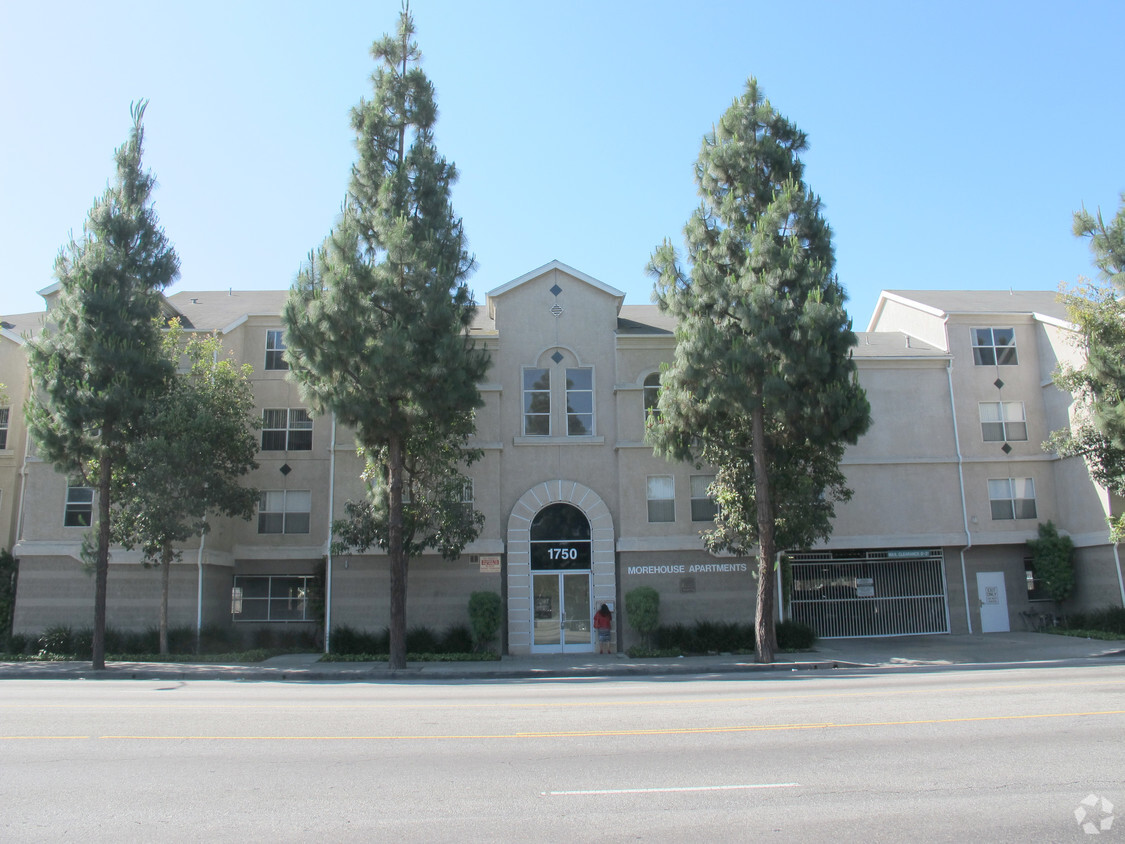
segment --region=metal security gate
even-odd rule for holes
[[[950,632],[943,557],[940,549],[882,549],[863,551],[800,552],[788,555],[791,564],[792,588],[788,616],[812,627],[821,638],[868,637],[941,633]]]

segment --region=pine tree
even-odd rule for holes
[[[258,500],[258,490],[240,485],[240,480],[257,465],[258,442],[252,431],[255,400],[248,380],[253,371],[249,363],[240,367],[220,355],[221,345],[216,336],[194,336],[183,342],[183,331],[175,320],[164,334],[163,352],[172,363],[184,356],[192,366],[172,379],[165,393],[147,406],[136,420],[123,460],[115,466],[113,482],[112,539],[127,548],[141,547],[145,562],[161,566],[161,596],[158,625],[160,654],[168,653],[168,607],[171,563],[180,556],[175,546],[208,530],[208,514],[250,519]]]
[[[449,197],[457,169],[438,154],[432,134],[437,112],[431,83],[422,71],[410,13],[402,11],[396,36],[386,36],[371,47],[376,66],[372,101],[363,101],[351,112],[358,152],[339,223],[301,272],[284,310],[290,369],[314,413],[334,413],[340,423],[353,427],[367,460],[369,476],[386,480],[372,486],[375,505],[385,489],[386,543],[390,566],[390,666],[405,667],[405,612],[409,548],[404,536],[403,486],[408,465],[437,441],[451,444],[446,470],[455,473],[464,422],[481,403],[477,385],[489,365],[486,351],[475,348],[467,333],[475,311],[465,280],[475,264],[467,251],[461,221],[454,214]]]
[[[1121,209],[1108,225],[1099,212],[1095,215],[1083,210],[1075,214],[1074,231],[1076,236],[1087,237],[1099,275],[1098,280],[1086,280],[1078,288],[1062,294],[1070,319],[1077,327],[1076,343],[1084,362],[1080,368],[1061,366],[1054,378],[1056,385],[1075,396],[1076,412],[1070,429],[1054,432],[1047,445],[1063,456],[1079,456],[1085,459],[1095,480],[1120,497],[1125,495],[1125,197],[1123,193]],[[1109,516],[1112,540],[1125,541],[1125,514],[1117,513]]]
[[[662,375],[658,415],[649,426],[650,441],[665,458],[705,461],[718,469],[711,490],[719,505],[715,528],[704,535],[709,548],[744,553],[757,544],[756,648],[759,662],[772,662],[776,647],[776,585],[773,573],[777,550],[805,546],[830,534],[833,503],[851,496],[838,465],[846,444],[855,442],[869,425],[869,404],[857,381],[850,350],[856,342],[844,304],[846,297],[835,276],[830,228],[822,217],[820,202],[805,186],[800,154],[807,146],[806,136],[772,107],[753,79],[705,138],[695,171],[702,202],[684,227],[690,269],[681,268],[674,247],[666,240],[649,262],[659,307],[677,318],[675,360]]]
[[[132,423],[164,389],[174,367],[160,351],[161,291],[178,276],[179,260],[160,226],[150,200],[155,178],[142,169],[143,120],[145,101],[131,106],[133,126],[129,140],[115,152],[117,178],[90,210],[81,240],[71,239],[54,264],[60,290],[57,305],[49,312],[51,327],[29,345],[29,362],[36,391],[28,402],[28,424],[41,456],[61,470],[95,487],[98,499],[93,646],[93,668],[104,669],[107,583],[110,536],[111,479],[115,468],[123,459]]]

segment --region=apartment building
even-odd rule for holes
[[[1028,562],[1027,542],[1048,519],[1075,541],[1079,585],[1075,608],[1125,603],[1119,549],[1109,542],[1104,518],[1123,504],[1095,485],[1080,460],[1062,460],[1040,447],[1050,431],[1067,425],[1071,401],[1050,382],[1056,364],[1075,357],[1062,307],[1049,292],[884,291],[855,351],[859,376],[871,402],[873,425],[843,461],[855,497],[838,508],[832,539],[816,549],[789,549],[792,573],[782,611],[832,636],[962,633],[1022,629],[1043,598]],[[485,456],[471,468],[464,499],[485,516],[483,532],[455,562],[426,554],[409,564],[408,623],[438,629],[465,621],[471,592],[493,590],[505,599],[504,649],[513,654],[593,650],[591,612],[603,602],[620,611],[627,591],[644,584],[660,592],[662,623],[753,618],[755,560],[708,553],[699,537],[713,516],[708,470],[663,461],[644,443],[645,415],[655,402],[660,366],[674,355],[674,322],[651,305],[625,305],[623,292],[556,260],[490,291],[471,332],[491,354],[475,441]],[[288,291],[177,292],[167,304],[192,330],[217,332],[234,358],[253,364],[253,388],[262,422],[259,467],[246,481],[262,491],[258,513],[251,521],[218,520],[205,536],[185,546],[172,571],[171,624],[286,625],[380,629],[389,623],[388,566],[384,553],[331,554],[331,521],[364,492],[352,434],[329,416],[312,417],[287,375],[280,313]],[[22,343],[44,318],[39,314],[8,318],[0,336],[0,378],[8,387],[8,440],[0,455],[0,516],[19,566],[15,630],[30,633],[56,623],[84,626],[92,621],[93,585],[78,557],[93,511],[92,491],[61,475],[27,448],[20,406],[29,389]],[[155,625],[160,579],[132,553],[114,550],[109,578],[109,624],[123,628]],[[636,640],[617,611],[614,632],[620,648]],[[323,585],[324,611],[308,596]]]

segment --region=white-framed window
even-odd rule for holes
[[[661,414],[658,404],[660,388],[660,372],[654,372],[645,377],[643,384],[643,397],[644,419],[646,425],[660,420]]]
[[[284,332],[280,330],[267,330],[266,335],[265,358],[265,370],[288,370],[289,366],[285,358],[286,345],[284,339]]]
[[[68,487],[64,513],[64,527],[89,527],[92,523],[92,516],[94,491],[92,487],[73,485]]]
[[[261,451],[282,451],[311,450],[313,422],[307,410],[303,408],[264,409],[261,442]]]
[[[474,483],[473,479],[465,479],[462,488],[461,500],[462,518],[466,524],[471,523],[474,513],[474,506],[475,502],[474,493]]]
[[[0,407],[0,450],[7,450],[7,445],[10,414],[10,408],[6,407]]]
[[[235,575],[234,580],[231,609],[233,621],[240,622],[255,621],[286,622],[315,620],[310,616],[309,599],[313,578],[309,576],[295,575]]]
[[[1037,519],[1034,482],[1032,478],[988,479],[988,488],[991,510],[992,520]]]
[[[308,534],[310,530],[311,492],[307,490],[264,490],[260,492],[258,530],[258,534]]]
[[[973,328],[972,333],[972,342],[975,365],[1018,365],[1018,359],[1013,328]]]
[[[566,377],[567,436],[592,436],[594,432],[593,375],[592,368],[566,368]]]
[[[690,497],[691,517],[692,521],[713,521],[717,513],[717,504],[710,496],[708,490],[715,477],[714,475],[691,475],[690,480]]]
[[[674,478],[670,475],[655,475],[647,477],[647,499],[648,519],[649,523],[670,522],[675,522],[675,507]]]
[[[1024,402],[979,402],[979,411],[984,442],[1026,441],[1028,438]]]
[[[523,368],[523,434],[529,436],[549,436],[551,432],[551,398],[550,369]]]

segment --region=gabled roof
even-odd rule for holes
[[[969,290],[883,290],[869,325],[869,331],[875,325],[887,301],[892,301],[916,307],[935,316],[1024,314],[1042,320],[1063,321],[1067,319],[1066,307],[1059,300],[1058,291],[1028,290],[1009,290],[991,291]]]
[[[220,290],[198,291],[180,291],[167,298],[177,312],[183,315],[192,327],[201,330],[222,330],[240,318],[246,316],[266,315],[279,318],[289,293],[288,289],[274,290],[236,291],[232,289],[225,292]]]
[[[625,296],[625,293],[598,280],[557,260],[554,260],[486,293],[487,311],[490,318],[495,318],[495,306],[494,299],[512,290],[553,270],[559,270],[599,290],[616,299],[616,306],[619,313]]]

